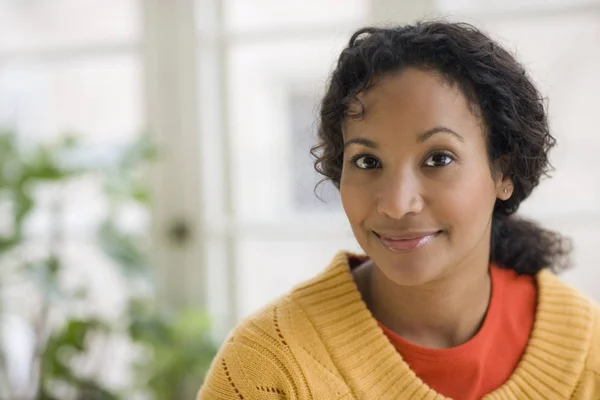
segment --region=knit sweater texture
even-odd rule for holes
[[[347,253],[339,253],[325,271],[246,319],[230,335],[215,358],[198,396],[199,400],[302,400],[397,399],[439,400],[447,399],[430,388],[414,374],[384,334],[363,301],[352,276]],[[499,388],[482,398],[486,400],[556,399],[600,400],[600,306],[561,281],[549,271],[545,270],[537,274],[538,302],[534,326],[523,358],[508,381]]]

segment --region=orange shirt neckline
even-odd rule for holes
[[[454,399],[478,399],[497,388],[507,381],[518,364],[525,350],[534,323],[537,300],[537,291],[534,277],[517,275],[514,271],[491,265],[490,272],[492,287],[490,302],[483,324],[475,336],[463,344],[452,348],[436,349],[423,347],[406,340],[383,325],[378,323],[389,340],[418,377],[439,393]]]

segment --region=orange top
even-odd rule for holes
[[[537,301],[537,291],[534,278],[530,276],[518,276],[515,271],[492,266],[490,270],[492,285],[492,293],[488,310],[483,325],[477,334],[469,341],[456,347],[444,349],[425,348],[409,342],[379,323],[387,337],[418,377],[438,393],[456,400],[475,400],[496,389],[507,381],[517,366],[525,350],[534,323]]]

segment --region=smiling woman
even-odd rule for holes
[[[471,112],[467,101],[458,88],[451,85],[435,73],[415,68],[409,68],[379,80],[373,87],[359,96],[365,111],[361,118],[348,118],[344,123],[344,137],[348,144],[354,139],[370,140],[375,148],[356,143],[346,148],[339,186],[344,207],[356,238],[371,259],[386,276],[402,287],[437,283],[452,274],[450,268],[470,275],[474,271],[465,265],[488,265],[489,241],[492,211],[496,197],[507,201],[513,186],[509,177],[499,172],[492,176],[487,158],[485,138],[478,117]],[[487,274],[486,268],[479,268],[483,283]],[[426,246],[428,251],[413,251]]]
[[[366,255],[340,253],[323,273],[302,285],[246,320],[233,332],[215,360],[199,399],[310,399],[503,399],[587,399],[600,397],[600,307],[553,275],[568,266],[569,241],[555,233],[514,215],[522,201],[528,197],[550,167],[547,153],[556,143],[549,131],[543,100],[521,65],[506,51],[473,26],[458,23],[428,22],[386,29],[364,28],[355,33],[340,57],[321,105],[319,143],[315,146],[316,168],[340,190],[343,206],[355,236]]]

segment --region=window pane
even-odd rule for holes
[[[233,31],[261,30],[277,28],[281,29],[296,26],[313,26],[317,24],[322,25],[359,21],[367,15],[368,0],[306,0],[302,1],[290,0],[224,0],[225,5],[226,25],[227,29]]]
[[[14,129],[24,144],[29,145],[39,140],[46,141],[70,131],[83,139],[85,154],[78,155],[92,161],[106,161],[114,156],[118,145],[131,143],[140,132],[142,123],[141,108],[141,77],[137,57],[130,56],[75,59],[60,63],[12,64],[0,69],[0,127]],[[57,199],[70,199],[69,207],[64,211],[63,228],[66,234],[78,237],[93,230],[104,216],[105,208],[101,191],[101,183],[92,177],[84,177],[62,188],[62,193],[50,193],[42,189],[35,194],[39,204],[28,223],[28,229],[33,236],[49,232],[54,221],[50,217],[53,202]],[[130,212],[127,217],[136,219],[131,225],[139,226],[139,213]]]
[[[546,226],[565,235],[573,240],[575,251],[572,258],[573,268],[564,273],[564,279],[569,283],[581,290],[596,300],[600,302],[600,269],[596,267],[600,261],[600,254],[597,249],[600,248],[600,235],[598,235],[600,224],[600,216],[560,219],[556,221],[549,221],[545,222]]]
[[[240,241],[236,256],[238,270],[236,275],[238,291],[238,309],[242,318],[290,290],[295,285],[314,276],[325,269],[338,250],[360,251],[350,232],[326,238],[319,234],[309,239],[299,240],[275,240],[245,239]]]
[[[337,209],[335,191],[322,193],[326,200],[332,200],[323,205],[317,200],[312,200],[314,185],[318,180],[309,153],[314,140],[314,127],[317,108],[316,99],[320,98],[328,74],[343,43],[334,40],[320,39],[321,40],[289,41],[279,44],[242,45],[233,47],[229,55],[229,116],[232,138],[231,142],[234,162],[232,166],[235,210],[244,220],[277,221],[284,217],[300,213]]]
[[[46,138],[60,134],[66,131],[75,131],[95,142],[110,142],[126,140],[139,133],[141,126],[141,82],[140,69],[137,58],[133,56],[116,56],[111,57],[76,59],[61,63],[35,64],[13,64],[0,67],[0,126],[14,127],[21,135],[32,138]]]
[[[137,39],[139,34],[139,18],[138,14],[140,5],[138,0],[80,0],[76,1],[68,0],[0,0],[0,50],[16,50],[48,48],[59,46],[81,46],[97,43],[130,42]]]
[[[558,146],[551,152],[551,159],[556,169],[551,178],[543,181],[530,200],[524,202],[523,211],[535,216],[580,213],[600,213],[600,166],[597,162],[597,152],[600,145],[600,136],[596,134],[597,99],[596,94],[600,89],[600,40],[600,20],[598,15],[581,14],[566,17],[559,15],[513,21],[509,20],[497,21],[484,24],[485,28],[517,51],[517,55],[542,89],[542,94],[548,98],[551,128],[558,141]]]
[[[338,190],[329,181],[318,184],[323,177],[314,170],[314,160],[310,153],[317,140],[316,135],[316,120],[318,109],[319,99],[314,96],[303,93],[291,93],[288,105],[291,116],[291,123],[292,147],[289,167],[292,173],[293,208],[299,212],[309,213],[322,212],[341,211],[341,202]]]

